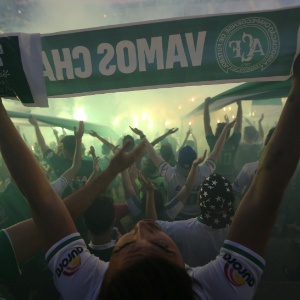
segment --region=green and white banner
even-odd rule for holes
[[[218,15],[202,17],[185,18],[74,31],[49,34],[41,37],[42,47],[43,73],[48,97],[63,97],[132,90],[194,85],[252,81],[281,81],[289,78],[293,61],[299,49],[300,6],[287,9],[249,13]]]

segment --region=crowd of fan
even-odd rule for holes
[[[45,199],[47,191],[42,172],[35,168],[35,159],[55,193],[63,200],[83,240],[76,249],[85,246],[100,262],[107,262],[133,241],[123,243],[133,227],[142,237],[144,225],[150,232],[161,230],[171,237],[188,269],[188,274],[197,281],[201,281],[197,287],[193,286],[194,295],[199,296],[208,285],[204,278],[209,277],[210,264],[219,254],[221,249],[228,249],[221,255],[229,261],[239,240],[243,246],[239,248],[256,258],[256,265],[264,266],[259,241],[255,247],[244,236],[237,238],[237,225],[231,230],[231,225],[241,204],[241,198],[247,204],[255,193],[264,195],[258,182],[254,184],[257,189],[254,193],[250,187],[257,173],[263,183],[268,181],[263,169],[259,171],[259,161],[265,159],[266,149],[275,129],[271,129],[264,138],[263,114],[259,120],[257,128],[247,120],[243,125],[241,102],[237,102],[238,109],[236,119],[232,122],[225,118],[225,123],[218,123],[214,133],[211,126],[209,110],[210,98],[206,98],[204,113],[204,127],[208,150],[198,154],[197,139],[190,128],[182,144],[178,147],[172,136],[178,129],[172,128],[153,141],[149,141],[141,129],[130,127],[133,135],[126,135],[113,143],[93,130],[90,135],[100,141],[97,149],[91,146],[86,149],[82,142],[84,123],[80,121],[72,136],[65,133],[60,137],[55,130],[56,144],[49,146],[45,139],[37,121],[32,115],[29,120],[36,136],[35,158],[30,158],[31,145],[19,156],[11,158],[18,151],[24,150],[16,141],[23,142],[13,127],[9,129],[9,118],[0,121],[0,146],[4,158],[1,167],[0,222],[2,232],[9,234],[19,268],[0,271],[2,299],[60,299],[71,291],[66,282],[59,282],[62,273],[69,272],[72,276],[77,271],[70,266],[67,271],[63,262],[55,269],[56,279],[52,278],[54,259],[51,252],[59,240],[56,235],[68,236],[59,222],[54,218],[52,223],[61,233],[52,233],[48,231],[49,239],[46,243],[47,261],[38,238],[28,241],[33,249],[29,249],[26,256],[26,246],[20,253],[8,228],[16,229],[14,225],[34,219],[37,226],[43,228],[43,218],[36,213],[40,209],[33,198],[44,197],[41,186],[45,185]],[[292,207],[285,223],[299,223],[299,210],[296,205],[298,194],[298,170],[293,160],[293,168],[297,169],[283,197],[284,209]],[[240,266],[245,265],[252,271],[253,278],[240,276],[240,280],[248,283],[248,287],[257,286],[261,273],[261,268],[256,269],[238,256]],[[105,271],[109,274],[102,284],[104,299],[109,298],[106,293],[111,293],[108,281],[113,271],[106,271],[107,265],[101,265],[101,272]],[[150,243],[164,251],[173,253],[165,242],[155,240]],[[245,299],[250,299],[255,291],[245,290]],[[274,137],[273,148],[280,144],[279,137]],[[132,273],[142,276],[134,267]],[[234,285],[238,285],[237,279],[231,279]],[[293,278],[300,277],[296,270]],[[121,240],[123,246],[115,248]],[[7,253],[1,249],[1,257]],[[2,105],[1,115],[6,112]],[[281,121],[279,128],[286,127]],[[286,181],[278,175],[280,182]],[[49,214],[53,214],[49,203]],[[2,131],[8,130],[7,137]],[[262,213],[265,208],[258,206]],[[95,191],[98,184],[99,194]],[[298,97],[298,88],[294,88]],[[238,216],[236,222],[242,222]],[[111,171],[114,176],[107,176]],[[148,266],[143,266],[145,273]],[[166,279],[166,285],[171,283]]]

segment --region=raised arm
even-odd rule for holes
[[[11,174],[19,188],[28,200],[32,210],[32,214],[35,222],[44,239],[44,246],[47,249],[62,238],[77,231],[72,219],[65,205],[51,187],[39,163],[25,144],[7,114],[1,100],[0,107],[0,139],[0,146],[2,154]],[[127,143],[111,161],[109,167],[102,172],[94,181],[86,185],[65,199],[66,204],[73,199],[82,199],[80,202],[70,208],[71,215],[76,218],[82,213],[101,191],[105,189],[111,181],[118,173],[132,164],[140,152],[144,150],[144,146],[142,142],[139,146],[129,153],[125,153],[125,150],[128,145]],[[22,160],[22,164],[15,164],[16,159]],[[81,201],[88,197],[88,201]]]
[[[182,144],[179,149],[179,150],[185,146],[189,136],[190,136],[192,132],[191,128],[190,127],[186,134],[186,136]]]
[[[235,120],[236,120],[234,128],[234,132],[241,133],[242,129],[242,120],[243,116],[242,111],[242,106],[241,101],[237,101],[237,106],[238,106],[236,118]]]
[[[99,136],[95,131],[91,130],[90,133],[91,136],[95,137],[108,147],[112,150],[114,149],[115,145],[114,145],[105,139]]]
[[[269,236],[277,216],[278,210],[285,190],[298,164],[300,155],[300,137],[299,133],[300,127],[299,117],[300,111],[300,55],[298,55],[293,67],[292,86],[286,103],[274,132],[269,142],[264,151],[259,163],[258,169],[252,184],[239,205],[228,234],[228,239],[241,244],[251,249],[260,255],[264,256]]]
[[[264,140],[264,132],[262,124],[262,122],[264,118],[264,115],[263,112],[258,122],[259,139],[259,141],[263,142]]]
[[[213,150],[209,156],[208,159],[213,160],[216,164],[218,160],[224,146],[227,136],[227,135],[230,130],[234,125],[236,121],[235,120],[231,122],[226,124],[223,129],[215,145]]]
[[[205,135],[207,136],[213,134],[212,129],[210,124],[210,120],[209,103],[211,98],[209,97],[205,99],[204,112],[204,125]]]
[[[188,199],[188,198],[194,187],[196,182],[197,169],[198,165],[202,163],[205,159],[206,158],[207,150],[205,150],[202,156],[194,160],[190,170],[185,184],[179,192],[176,197],[181,201],[183,205],[185,205]]]
[[[29,119],[30,124],[32,124],[35,130],[35,132],[38,144],[43,155],[46,150],[50,149],[50,148],[46,143],[44,138],[41,132],[40,128],[36,119],[32,116],[30,116]]]
[[[137,177],[143,188],[146,192],[146,197],[145,214],[145,218],[148,219],[156,220],[158,219],[155,205],[154,194],[154,186],[150,180],[151,179],[145,179],[142,175],[140,171],[137,171]]]
[[[156,153],[156,152],[152,145],[147,139],[143,132],[144,131],[139,130],[138,128],[134,128],[130,127],[130,128],[132,131],[140,136],[140,139],[145,141],[146,150],[148,153],[151,159],[157,168],[163,161],[164,163],[164,159]]]
[[[164,134],[160,136],[151,142],[151,145],[154,146],[160,142],[168,136],[178,131],[178,128],[172,128],[170,129]]]
[[[79,123],[78,131],[76,127],[74,127],[74,135],[76,139],[76,144],[75,151],[74,153],[72,166],[65,172],[61,175],[63,177],[69,182],[74,178],[76,174],[79,170],[81,166],[82,158],[82,148],[81,148],[83,133],[84,135],[84,124],[81,120]]]

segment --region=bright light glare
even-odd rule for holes
[[[150,121],[148,127],[149,129],[153,129],[153,121]]]
[[[165,123],[165,126],[168,126],[169,124],[169,122],[167,120]]]
[[[74,113],[73,117],[75,120],[82,121],[86,121],[87,119],[87,115],[85,113],[83,108],[78,108]]]
[[[117,125],[119,123],[119,119],[117,118],[116,118],[113,123],[115,125]]]

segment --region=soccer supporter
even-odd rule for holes
[[[236,175],[236,173],[234,165],[236,152],[238,148],[241,139],[242,121],[242,105],[240,100],[237,103],[238,108],[237,110],[236,121],[232,135],[230,137],[230,132],[228,132],[225,143],[216,166],[216,172],[226,178],[232,182]],[[212,152],[217,141],[223,129],[227,123],[223,122],[218,123],[216,127],[215,134],[213,134],[212,128],[210,124],[210,114],[209,109],[210,99],[209,97],[205,99],[204,113],[203,116],[204,124],[205,136],[211,152]]]
[[[3,156],[14,179],[30,203],[36,225],[43,236],[44,247],[48,250],[46,256],[53,274],[55,283],[64,299],[204,299],[247,300],[253,298],[263,272],[265,252],[270,234],[284,191],[296,168],[300,155],[299,115],[300,111],[300,54],[294,64],[294,74],[290,93],[273,135],[260,161],[257,173],[251,186],[241,202],[236,213],[224,244],[215,260],[202,267],[190,268],[185,266],[178,249],[172,239],[167,236],[154,221],[139,221],[132,231],[122,236],[117,243],[109,263],[105,263],[89,253],[84,242],[80,237],[69,213],[64,204],[52,189],[37,162],[16,130],[1,103],[0,110],[0,128],[6,128],[0,132],[0,146]],[[101,182],[96,182],[101,186],[109,184],[116,174],[128,167],[143,151],[143,142],[132,151],[125,153],[127,144],[112,159],[109,167],[102,173]],[[23,165],[16,164],[15,160],[22,157]],[[87,190],[91,184],[87,184]]]

